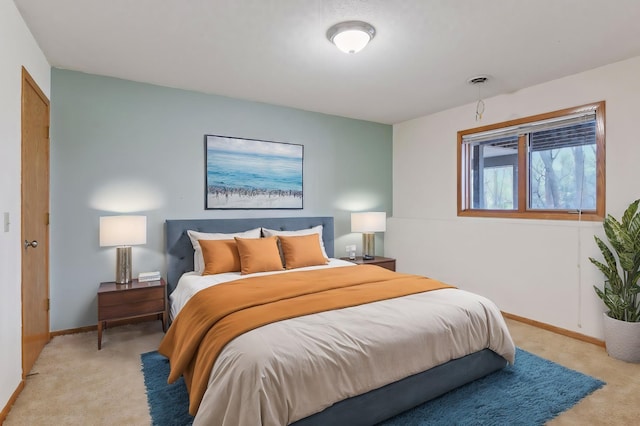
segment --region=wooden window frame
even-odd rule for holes
[[[457,134],[457,215],[463,217],[509,218],[526,219],[602,221],[605,216],[605,100],[594,103],[527,117],[460,131]],[[463,136],[478,133],[490,131],[579,113],[594,110],[596,123],[595,135],[596,139],[596,209],[582,212],[557,210],[531,210],[527,209],[530,194],[528,190],[529,168],[527,157],[527,137],[523,135],[518,138],[518,167],[517,184],[518,188],[517,209],[505,210],[471,209],[470,190],[470,183],[471,171],[470,156],[463,143]]]

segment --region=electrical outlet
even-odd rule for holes
[[[9,232],[10,228],[10,216],[9,212],[4,212],[4,223],[3,228],[5,233]]]

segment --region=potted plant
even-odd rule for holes
[[[640,362],[640,307],[638,295],[640,288],[638,281],[640,277],[640,212],[638,212],[640,199],[630,204],[623,214],[621,221],[616,220],[613,216],[607,215],[603,223],[603,227],[608,241],[612,249],[595,235],[595,240],[604,258],[604,263],[590,257],[589,260],[606,276],[603,290],[594,285],[595,292],[605,304],[609,311],[604,314],[604,333],[607,352],[613,357],[628,362]]]

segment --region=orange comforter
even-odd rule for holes
[[[190,396],[190,414],[195,415],[206,389],[213,364],[220,352],[228,342],[243,333],[273,322],[305,315],[363,304],[452,286],[425,277],[396,273],[376,266],[362,265],[356,266],[294,272],[243,279],[213,286],[199,292],[191,298],[174,321],[160,345],[159,352],[170,359],[171,371],[168,379],[170,384],[183,374]]]

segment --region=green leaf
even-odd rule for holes
[[[624,250],[624,247],[620,239],[620,234],[622,227],[612,216],[608,215],[604,222],[603,221],[603,226],[607,239],[612,246],[615,252],[619,253],[619,252]]]
[[[638,204],[639,206],[640,199],[638,199],[631,203],[628,207],[623,214],[622,221],[623,226],[626,230],[630,228],[630,224],[638,209]]]
[[[617,263],[615,257],[609,248],[598,236],[594,236],[596,243],[600,249],[607,264],[611,269],[617,271]]]
[[[617,275],[617,271],[612,269],[608,266],[600,262],[593,258],[589,258],[589,259],[605,276],[608,280]]]

